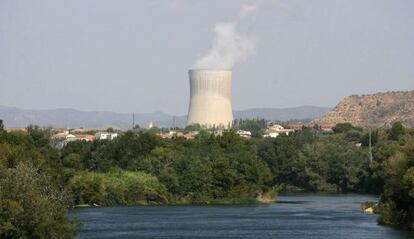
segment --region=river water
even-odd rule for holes
[[[277,203],[262,205],[223,206],[146,206],[124,207],[111,207],[80,209],[73,210],[69,215],[79,218],[83,224],[83,230],[79,233],[79,238],[276,238],[280,239],[287,238],[291,239],[298,238],[346,238],[371,239],[385,238],[389,239],[396,238],[414,238],[414,234],[377,225],[376,220],[377,215],[368,215],[361,213],[360,204],[366,201],[373,201],[377,200],[376,196],[351,194],[343,195],[295,194],[279,195]]]

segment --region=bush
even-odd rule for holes
[[[362,128],[353,126],[352,124],[347,122],[348,123],[340,123],[336,124],[336,125],[333,129],[333,131],[336,133],[334,134],[345,133],[349,131],[352,130],[362,131]]]
[[[115,205],[130,205],[154,203],[163,203],[167,202],[167,195],[165,186],[159,182],[157,178],[151,175],[141,172],[134,172],[122,170],[117,170],[107,173],[82,172],[74,176],[72,180],[70,181],[69,186],[75,197],[75,202],[78,204],[92,204]]]
[[[404,135],[405,131],[405,129],[401,122],[395,122],[392,126],[392,127],[389,134],[389,138],[392,140],[398,140]]]
[[[151,175],[141,172],[134,172],[121,170],[117,170],[110,173],[104,174],[104,183],[107,189],[107,195],[106,204],[112,205],[113,204],[117,204],[132,205],[136,204],[159,203],[165,203],[168,201],[166,195],[167,195],[165,186],[159,182],[157,178]]]
[[[75,197],[75,204],[102,204],[106,198],[106,186],[104,182],[102,174],[91,172],[80,172],[71,179],[69,183],[69,188],[73,193]]]
[[[0,238],[74,238],[80,225],[74,220],[68,220],[65,216],[69,203],[68,197],[66,193],[60,191],[50,183],[50,179],[43,174],[39,173],[34,167],[21,163],[15,168],[9,168],[0,172]]]

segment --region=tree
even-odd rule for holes
[[[380,197],[379,208],[380,216],[378,219],[379,223],[393,225],[408,226],[414,218],[414,209],[412,205],[414,205],[414,198],[411,197],[413,182],[413,170],[407,169],[407,159],[405,154],[401,152],[398,152],[384,162],[384,171],[383,175],[384,181],[384,189]]]
[[[333,131],[337,134],[341,133],[345,133],[351,130],[355,130],[362,131],[362,128],[356,127],[354,127],[351,123],[345,122],[347,123],[340,123],[336,124],[336,125],[333,129]]]
[[[184,197],[188,198],[192,203],[206,203],[210,199],[210,195],[212,187],[212,178],[210,161],[205,158],[197,157],[193,156],[180,162],[179,170],[181,174],[179,178],[179,183],[181,187],[182,191]]]
[[[40,147],[44,147],[49,145],[50,143],[51,133],[51,129],[49,128],[43,129],[36,125],[29,125],[26,129],[28,133],[29,137],[29,139],[35,146]]]
[[[257,138],[261,138],[266,127],[266,121],[263,119],[246,119],[244,120],[240,120],[238,125],[237,126],[238,129],[249,131],[252,133],[252,137]]]
[[[344,139],[345,139],[350,142],[359,142],[361,138],[362,134],[360,131],[353,129],[350,130],[345,133]]]
[[[78,204],[101,204],[104,202],[106,195],[106,188],[102,174],[95,173],[81,172],[72,178],[69,183],[69,187],[75,196],[75,203]]]
[[[4,131],[4,127],[3,120],[0,119],[0,137],[1,135]]]
[[[74,238],[80,225],[77,222],[66,217],[66,212],[69,206],[69,202],[67,194],[57,189],[46,175],[39,173],[37,169],[29,165],[24,164],[20,164],[15,168],[10,168],[0,172],[0,238]]]
[[[403,188],[406,190],[408,195],[414,203],[414,167],[410,167],[406,172],[403,177],[402,184],[403,184]],[[413,217],[414,215],[414,210],[413,212]]]
[[[404,135],[405,131],[405,129],[401,122],[395,122],[392,126],[392,127],[389,134],[389,138],[392,140],[398,140]]]
[[[76,169],[80,169],[82,168],[81,161],[79,154],[73,153],[71,153],[65,157],[63,161],[63,165],[66,167],[68,167]]]
[[[219,156],[212,159],[213,193],[213,197],[218,198],[227,197],[236,180],[237,174],[234,163],[237,162],[229,159],[223,156]]]

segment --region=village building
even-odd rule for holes
[[[51,137],[53,141],[60,141],[72,138],[76,138],[76,136],[72,134],[69,133],[69,131],[66,131],[52,135],[52,137]]]
[[[95,136],[91,135],[77,135],[61,133],[59,133],[52,136],[52,142],[55,147],[59,149],[61,149],[67,145],[68,143],[76,141],[89,141],[87,142],[93,141],[95,140]]]
[[[241,137],[245,138],[249,138],[247,139],[251,138],[252,135],[250,131],[242,130],[238,130],[236,133]]]
[[[118,137],[118,133],[104,132],[98,132],[95,134],[95,138],[99,140],[112,140],[117,137]]]
[[[169,138],[178,137],[182,137],[189,140],[194,139],[195,137],[198,133],[198,131],[192,131],[187,133],[183,131],[175,130],[171,130],[167,132],[161,132],[157,134],[162,138]]]
[[[265,138],[275,138],[279,136],[280,135],[287,135],[287,136],[291,134],[296,130],[292,129],[285,129],[283,126],[276,124],[267,128],[263,136]]]

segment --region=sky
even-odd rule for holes
[[[189,99],[188,70],[196,66],[206,58],[210,59],[225,58],[233,70],[232,97],[233,109],[272,107],[280,108],[304,105],[333,106],[344,97],[353,94],[365,94],[384,91],[414,90],[414,0],[283,0],[261,1],[211,0],[207,1],[177,0],[166,1],[126,0],[73,0],[69,1],[51,0],[0,0],[0,105],[32,109],[72,108],[82,110],[136,113],[159,111],[179,115],[187,114]]]

